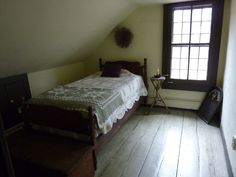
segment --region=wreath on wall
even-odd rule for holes
[[[120,27],[122,28],[117,28],[115,32],[115,41],[118,46],[122,48],[126,48],[131,44],[133,37],[133,33],[130,31],[131,30],[125,27]]]

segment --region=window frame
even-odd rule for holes
[[[221,36],[223,18],[224,0],[202,0],[200,1],[183,2],[179,3],[167,4],[164,5],[163,28],[163,43],[162,66],[162,73],[167,76],[165,81],[162,86],[163,88],[168,89],[186,90],[195,91],[208,91],[212,87],[216,85],[217,74],[220,48]],[[190,80],[172,79],[170,78],[171,66],[171,57],[172,35],[173,21],[172,16],[173,18],[173,13],[176,8],[180,8],[188,6],[199,6],[197,5],[203,6],[208,4],[212,4],[212,11],[211,32],[209,48],[208,68],[207,73],[207,81],[197,80]]]

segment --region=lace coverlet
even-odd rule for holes
[[[116,78],[104,77],[100,77],[101,73],[99,72],[93,75],[87,77],[81,80],[76,81],[66,85],[59,86],[53,89],[43,93],[35,98],[29,100],[29,104],[45,105],[49,105],[59,107],[63,109],[72,110],[85,111],[89,105],[94,107],[98,125],[100,131],[105,134],[112,128],[113,123],[122,118],[127,110],[131,108],[135,102],[135,101],[139,100],[140,96],[147,96],[147,91],[144,85],[142,78],[127,71],[123,70],[120,78]]]

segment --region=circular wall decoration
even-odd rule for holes
[[[131,44],[133,37],[133,33],[130,31],[131,30],[125,27],[120,27],[122,28],[117,28],[115,32],[115,40],[116,44],[122,48],[126,48]]]

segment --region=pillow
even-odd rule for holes
[[[113,63],[107,63],[109,62],[105,63],[105,64],[103,68],[103,73],[102,71],[101,77],[118,77],[120,76],[121,68],[122,67],[121,64]]]
[[[122,68],[120,73],[120,77],[130,76],[132,73],[131,72],[127,70]]]

